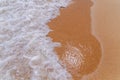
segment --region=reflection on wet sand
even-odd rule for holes
[[[61,44],[61,46],[56,48],[55,51],[56,51],[58,56],[64,67],[68,68],[67,69],[72,75],[74,79],[75,80],[79,80],[85,75],[91,73],[95,71],[100,61],[101,57],[101,48],[100,44],[96,38],[92,35],[91,28],[91,24],[90,9],[93,3],[89,0],[74,0],[73,4],[71,4],[68,8],[64,9],[61,9],[61,15],[56,18],[57,19],[52,20],[52,22],[48,23],[48,24],[53,31],[49,33],[49,35],[53,40],[55,42],[60,42]]]

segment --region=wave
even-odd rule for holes
[[[67,72],[65,68],[63,68],[59,62],[56,54],[54,50],[55,47],[60,45],[60,43],[58,43],[52,42],[52,39],[45,36],[51,31],[49,28],[47,24],[50,20],[56,17],[60,14],[59,9],[62,7],[67,7],[71,1],[69,0],[0,0],[0,80],[72,80],[72,79],[71,75]]]

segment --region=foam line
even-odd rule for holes
[[[0,80],[48,80],[71,80],[72,78],[70,74],[60,65],[56,53],[55,55],[54,48],[57,46],[59,46],[59,43],[56,43],[52,42],[51,38],[45,36],[50,32],[50,30],[47,24],[50,20],[58,16],[60,13],[59,11],[60,7],[67,7],[70,2],[70,0],[0,0],[0,69]],[[6,59],[10,58],[9,59],[9,60]],[[14,56],[13,58],[11,57]]]

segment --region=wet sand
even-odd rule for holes
[[[112,13],[110,13],[110,9],[114,6],[112,4],[116,5],[116,3],[111,1],[105,1],[97,0],[91,10],[91,6],[94,4],[88,0],[74,0],[74,3],[69,6],[70,7],[65,8],[61,8],[61,12],[60,16],[59,16],[50,22],[48,24],[53,31],[50,32],[48,36],[50,36],[53,40],[55,42],[60,42],[61,44],[61,46],[60,47],[56,47],[55,50],[62,64],[67,67],[67,69],[72,75],[74,79],[75,80],[119,80],[119,78],[118,74],[120,74],[120,71],[119,66],[120,68],[119,60],[120,60],[118,56],[120,51],[119,49],[120,47],[118,43],[120,43],[120,37],[118,33],[119,33],[119,28],[117,24],[116,19],[120,21],[120,17],[119,19],[118,16],[113,17],[112,15],[116,15],[119,12],[116,12],[116,14]],[[112,22],[112,19],[116,21]],[[112,9],[119,7],[117,6]],[[116,11],[118,10],[113,10]],[[106,9],[105,7],[106,5]]]
[[[48,24],[53,31],[49,33],[49,35],[53,40],[55,42],[60,42],[61,44],[61,46],[56,48],[55,50],[60,60],[64,67],[65,65],[67,69],[70,73],[71,73],[74,79],[75,80],[80,80],[83,76],[91,73],[95,71],[97,67],[100,62],[101,56],[101,47],[99,41],[92,35],[91,28],[91,24],[90,9],[93,3],[88,0],[74,0],[74,3],[72,4],[68,7],[64,9],[65,8],[61,8],[61,15],[57,17],[57,18],[53,20],[49,23]]]
[[[96,77],[96,80],[120,80],[120,1],[118,0],[96,0],[96,2],[93,7],[92,10],[92,18],[93,34],[97,37],[98,37],[101,42],[103,46],[103,55],[101,63],[96,73],[96,74],[92,75],[95,76],[93,77],[90,77],[92,78],[88,80],[94,80],[94,78],[95,77]]]

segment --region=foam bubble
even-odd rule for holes
[[[0,0],[0,80],[44,80],[48,79],[49,80],[71,80],[72,78],[70,74],[61,66],[56,55],[55,56],[54,47],[61,45],[58,43],[53,43],[51,39],[51,38],[45,36],[51,31],[47,25],[48,22],[59,15],[59,11],[60,7],[67,7],[70,2],[70,0]]]

